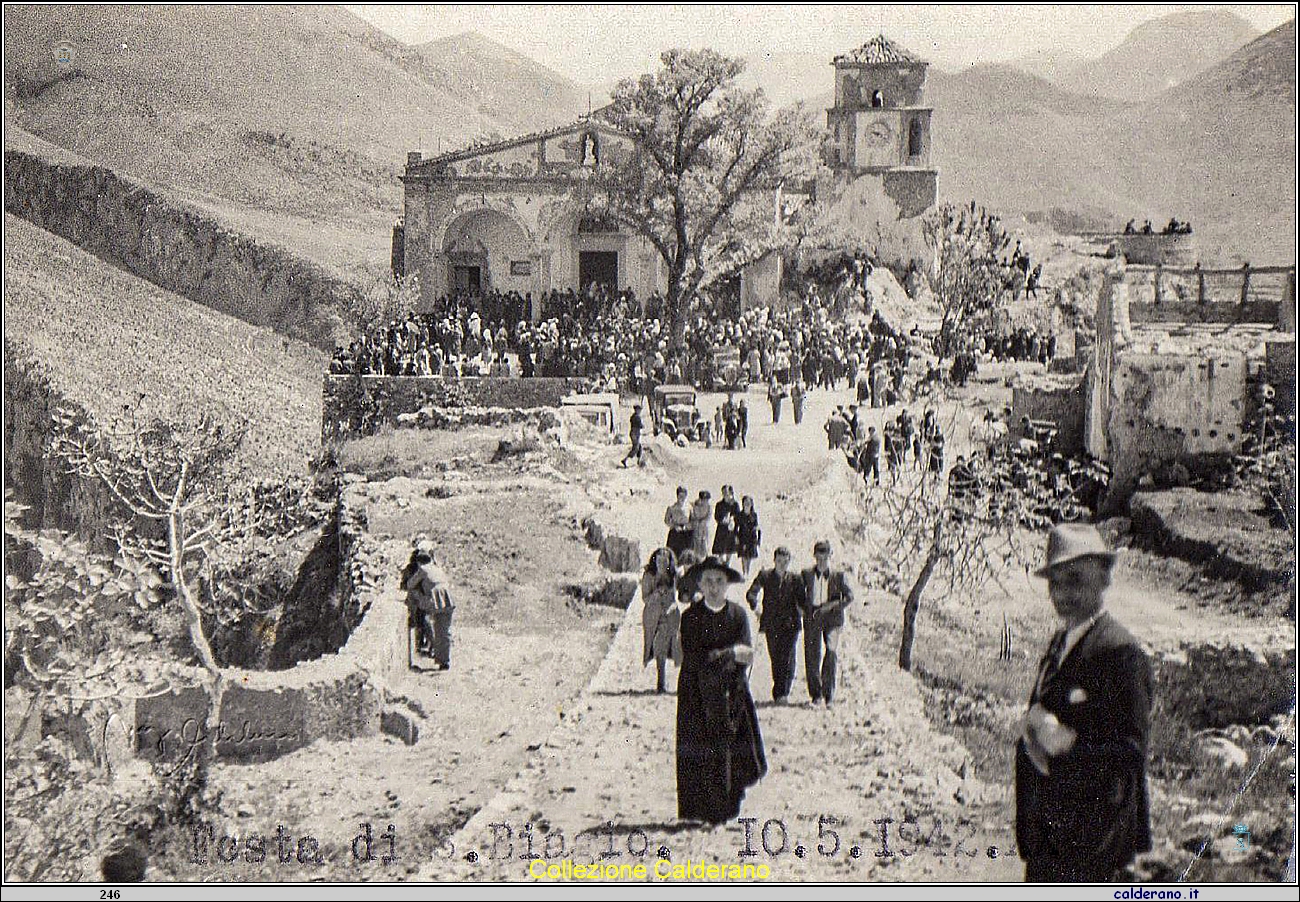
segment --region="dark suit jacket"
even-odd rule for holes
[[[746,599],[751,609],[756,609],[761,591],[763,607],[759,622],[762,632],[774,631],[797,632],[801,629],[801,617],[800,600],[802,596],[802,581],[799,573],[788,570],[783,574],[779,574],[775,567],[762,570],[753,581],[746,594]]]
[[[854,601],[854,594],[843,570],[831,569],[829,573],[827,595],[822,607],[827,609],[818,614],[812,607],[813,581],[816,570],[813,566],[802,571],[799,604],[803,611],[806,624],[814,620],[821,625],[832,628],[842,626],[844,622],[844,609]]]
[[[1149,660],[1134,637],[1105,612],[1071,650],[1055,674],[1031,695],[1030,704],[1039,703],[1078,735],[1071,750],[1049,760],[1049,776],[1043,776],[1029,759],[1022,739],[1016,743],[1016,833],[1020,856],[1025,859],[1044,857],[1064,861],[1097,863],[1103,872],[1115,871],[1131,862],[1135,855],[1151,848],[1148,799],[1145,771],[1153,681]]]

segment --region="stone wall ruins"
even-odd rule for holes
[[[1294,368],[1294,337],[1277,330],[1282,318],[1278,302],[1243,305],[1201,304],[1194,321],[1171,319],[1168,310],[1134,302],[1122,270],[1108,273],[1098,302],[1096,346],[1084,382],[1084,446],[1088,452],[1108,462],[1114,474],[1105,507],[1113,511],[1123,506],[1144,474],[1175,461],[1194,471],[1199,466],[1219,466],[1238,449],[1251,406],[1250,386],[1257,374],[1285,373],[1288,354]],[[1271,364],[1265,361],[1265,348],[1278,341]]]
[[[1203,355],[1120,354],[1115,361],[1107,431],[1112,472],[1112,491],[1128,491],[1135,487],[1143,473],[1162,462],[1175,460],[1188,465],[1214,457],[1229,458],[1240,445],[1246,413],[1247,391],[1246,356],[1208,349]]]
[[[340,602],[356,626],[338,651],[281,671],[227,670],[228,687],[223,702],[221,728],[217,749],[220,758],[244,762],[265,761],[320,740],[342,740],[378,733],[386,686],[407,666],[406,607],[397,593],[383,593],[378,575],[384,563],[381,550],[367,537],[348,488],[340,494],[339,539],[342,562]],[[137,701],[122,728],[130,732],[135,755],[151,760],[173,760],[190,752],[206,718],[207,697],[203,688],[193,687]]]
[[[1143,233],[1139,232],[1116,235],[1116,250],[1130,264],[1170,265],[1193,265],[1197,258],[1197,245],[1194,233],[1167,234],[1163,233]]]
[[[1055,423],[1057,430],[1054,447],[1063,454],[1080,453],[1084,447],[1084,402],[1083,385],[1078,376],[1044,376],[1021,376],[1014,381],[1011,423],[1018,424],[1025,415],[1034,421],[1045,421]]]

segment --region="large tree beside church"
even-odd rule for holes
[[[745,63],[708,50],[674,50],[663,52],[659,72],[621,81],[603,118],[636,140],[639,151],[595,176],[593,207],[633,228],[653,245],[667,269],[667,309],[679,344],[684,337],[687,313],[701,288],[781,244],[788,237],[773,209],[778,186],[805,177],[811,170],[819,137],[810,116],[799,107],[772,112],[761,90],[743,90],[734,83]]]

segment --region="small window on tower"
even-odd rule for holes
[[[871,106],[874,108],[879,108],[883,107],[883,94],[879,89],[872,92],[871,101]]]
[[[923,144],[921,123],[919,119],[912,119],[909,126],[909,156],[920,156],[923,152]]]

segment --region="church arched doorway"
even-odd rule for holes
[[[538,254],[532,239],[523,226],[506,213],[488,208],[466,211],[456,217],[447,228],[441,250],[446,263],[447,282],[446,291],[453,295],[479,295],[494,291],[501,292],[517,291],[522,294],[533,291]]]

